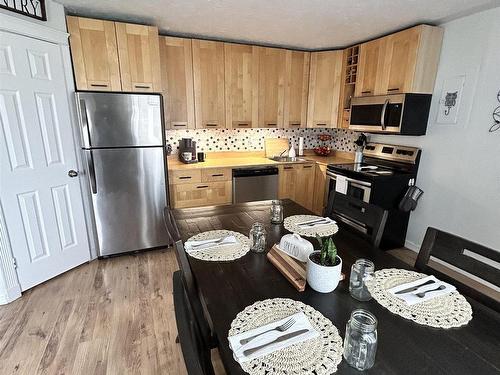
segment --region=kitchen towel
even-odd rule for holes
[[[457,289],[452,285],[444,282],[431,275],[417,280],[399,285],[388,290],[389,293],[402,300],[408,305],[412,305],[419,303],[447,294]],[[397,292],[424,284],[429,281],[433,281],[433,283],[421,286],[415,290],[405,293],[397,294]],[[419,293],[423,293],[426,292],[422,297],[418,296]],[[440,288],[442,289],[434,290]]]
[[[347,194],[348,185],[348,181],[346,177],[345,176],[337,175],[336,174],[336,178],[335,191],[342,194]]]
[[[299,312],[295,314],[282,319],[236,335],[228,337],[229,345],[233,352],[233,356],[237,362],[241,363],[264,356],[273,352],[287,347],[319,336],[319,332],[315,330],[303,312]],[[271,344],[247,356],[242,353],[246,350],[257,347],[269,343],[283,335],[299,331],[305,329],[309,331],[284,341]],[[289,329],[283,332],[273,331],[265,333],[244,345],[240,345],[240,340],[250,337],[277,327],[287,322],[291,317],[296,321]]]
[[[205,240],[193,241],[188,241],[184,244],[185,250],[188,253],[201,250],[207,249],[218,246],[225,245],[234,244],[238,242],[235,236],[231,235],[223,238],[218,238]]]

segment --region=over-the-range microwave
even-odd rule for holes
[[[375,133],[397,134],[404,135],[425,135],[426,131],[432,94],[396,94],[389,95],[358,97],[352,98],[351,104],[349,129],[356,131]]]

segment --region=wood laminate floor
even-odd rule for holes
[[[173,251],[161,250],[95,261],[83,265],[32,289],[11,304],[0,306],[0,374],[82,374],[86,375],[103,374],[186,374],[180,347],[175,341],[177,335],[172,296],[172,273],[178,268]]]

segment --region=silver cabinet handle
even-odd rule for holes
[[[389,99],[386,99],[382,108],[381,117],[381,125],[383,130],[387,129],[386,128],[385,121],[385,116],[387,107],[389,103]]]
[[[78,172],[74,170],[69,170],[68,172],[68,176],[73,178],[78,176]]]

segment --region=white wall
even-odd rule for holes
[[[28,21],[48,27],[61,31],[66,31],[66,27],[64,7],[60,4],[56,3],[52,0],[45,0],[46,7],[47,21],[43,21],[32,18],[13,12],[0,8],[0,13],[2,13]]]
[[[423,149],[417,181],[417,185],[423,189],[424,193],[416,210],[411,216],[407,238],[407,246],[414,249],[419,248],[427,227],[432,226],[461,236],[500,251],[500,130],[489,134],[488,129],[493,123],[492,112],[499,104],[496,98],[500,88],[500,7],[442,24],[445,30],[441,55],[426,136],[419,137],[383,136],[372,136],[370,140],[374,141],[417,146]],[[456,125],[444,125],[436,123],[438,104],[443,82],[447,78],[465,74],[466,80]]]

